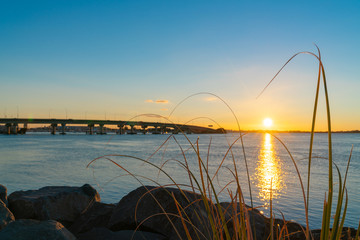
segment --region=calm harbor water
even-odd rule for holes
[[[25,135],[9,136],[0,134],[0,183],[7,187],[9,193],[18,190],[36,189],[50,185],[61,185],[80,186],[86,183],[93,185],[100,193],[103,202],[116,203],[126,194],[140,185],[139,181],[145,184],[172,184],[171,180],[154,167],[138,159],[124,156],[131,156],[143,159],[159,166],[173,177],[177,183],[189,184],[188,174],[184,170],[181,164],[186,160],[194,174],[198,176],[197,158],[190,143],[198,143],[202,159],[208,161],[209,171],[212,176],[224,158],[223,164],[214,180],[218,190],[234,179],[230,170],[234,169],[233,159],[235,159],[242,189],[246,198],[246,202],[250,205],[249,191],[245,166],[240,141],[235,144],[230,153],[226,155],[229,145],[236,139],[236,135],[187,135],[188,139],[178,134],[174,138],[169,135],[91,135],[76,134],[58,135],[29,133]],[[284,147],[272,135],[260,133],[250,133],[243,137],[248,165],[254,206],[264,206],[260,208],[267,215],[269,211],[270,188],[272,189],[273,205],[277,217],[281,218],[281,211],[287,219],[305,224],[303,197],[298,176],[291,160]],[[344,176],[352,144],[354,148],[348,176],[347,185],[349,200],[348,211],[345,226],[357,227],[360,214],[360,179],[358,175],[360,168],[360,134],[338,134],[333,134],[334,160]],[[316,134],[315,146],[311,172],[310,209],[310,224],[312,228],[319,228],[321,224],[322,208],[326,190],[328,165],[327,156],[327,134]],[[310,134],[304,133],[281,133],[276,135],[287,145],[298,166],[305,186],[307,182],[307,162]],[[136,176],[129,176],[108,159],[120,164]],[[229,200],[228,192],[224,191],[221,195],[221,201]],[[91,161],[105,155],[113,155],[95,161],[88,168],[87,166]],[[335,190],[339,180],[335,177]],[[234,189],[234,184],[230,184],[228,189]]]

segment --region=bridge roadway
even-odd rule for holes
[[[0,118],[0,127],[3,123],[5,126],[5,131],[2,133],[9,134],[17,134],[19,133],[24,134],[30,124],[49,124],[51,134],[55,134],[58,126],[61,126],[60,130],[60,134],[65,134],[66,125],[87,125],[88,128],[87,133],[92,135],[94,132],[94,127],[98,126],[96,134],[106,134],[104,126],[107,125],[116,125],[119,129],[117,133],[120,134],[124,134],[126,125],[130,127],[130,132],[126,132],[129,134],[137,134],[135,126],[141,127],[141,132],[145,134],[149,131],[149,127],[152,127],[152,133],[158,134],[166,131],[170,131],[174,133],[182,132],[189,133],[218,133],[215,129],[210,128],[191,125],[168,123],[153,122],[133,121],[102,120],[95,120],[73,119],[50,119],[16,118]],[[19,124],[23,124],[23,128],[19,128]]]

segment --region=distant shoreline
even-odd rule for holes
[[[311,133],[311,131],[302,131],[298,130],[290,131],[272,130],[242,130],[242,132],[253,133]],[[360,133],[360,130],[351,130],[349,131],[332,131],[332,133]],[[225,130],[229,133],[237,133],[240,131],[229,130]],[[326,131],[316,131],[313,133],[329,133]]]

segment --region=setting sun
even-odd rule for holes
[[[265,118],[263,121],[263,125],[266,127],[270,127],[274,124],[273,123],[272,119],[268,118]]]

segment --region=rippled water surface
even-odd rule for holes
[[[185,159],[195,176],[199,175],[198,160],[195,153],[198,144],[201,157],[207,165],[211,176],[217,172],[214,182],[217,189],[221,189],[234,179],[233,175],[235,162],[242,189],[246,197],[246,201],[250,206],[250,195],[243,152],[239,140],[229,152],[229,144],[235,143],[236,135],[187,135],[188,139],[178,134],[174,138],[169,135],[84,135],[78,134],[56,135],[30,133],[26,135],[8,136],[0,134],[0,183],[7,187],[9,193],[18,190],[36,189],[50,185],[63,185],[80,186],[86,183],[92,184],[100,193],[103,202],[116,203],[130,191],[141,185],[140,182],[153,185],[159,184],[172,184],[172,180],[155,167],[143,161],[145,160],[167,172],[178,183],[189,184],[189,175],[184,169]],[[260,209],[267,215],[269,211],[269,200],[272,195],[276,216],[280,218],[282,212],[287,219],[305,223],[303,197],[298,175],[287,151],[277,139],[269,134],[251,133],[243,137],[254,206],[264,206]],[[360,179],[358,175],[360,168],[360,134],[338,134],[333,134],[333,159],[344,176],[351,148],[354,144],[354,149],[348,175],[347,186],[349,197],[348,212],[345,225],[357,227],[360,214]],[[320,228],[322,207],[328,182],[327,177],[328,169],[327,134],[316,134],[314,156],[311,169],[310,208],[310,223],[312,228]],[[310,135],[305,133],[284,133],[275,135],[285,143],[296,162],[305,186],[307,182],[308,152]],[[223,191],[220,200],[225,201],[229,199],[228,191]],[[119,168],[115,163],[120,164],[133,175],[131,176]],[[96,160],[87,168],[88,164],[93,160],[104,155],[110,156]],[[228,189],[234,189],[234,184],[229,184]],[[336,190],[338,181],[336,177],[334,182]],[[195,144],[193,149],[189,141]],[[221,168],[217,171],[222,162]]]

